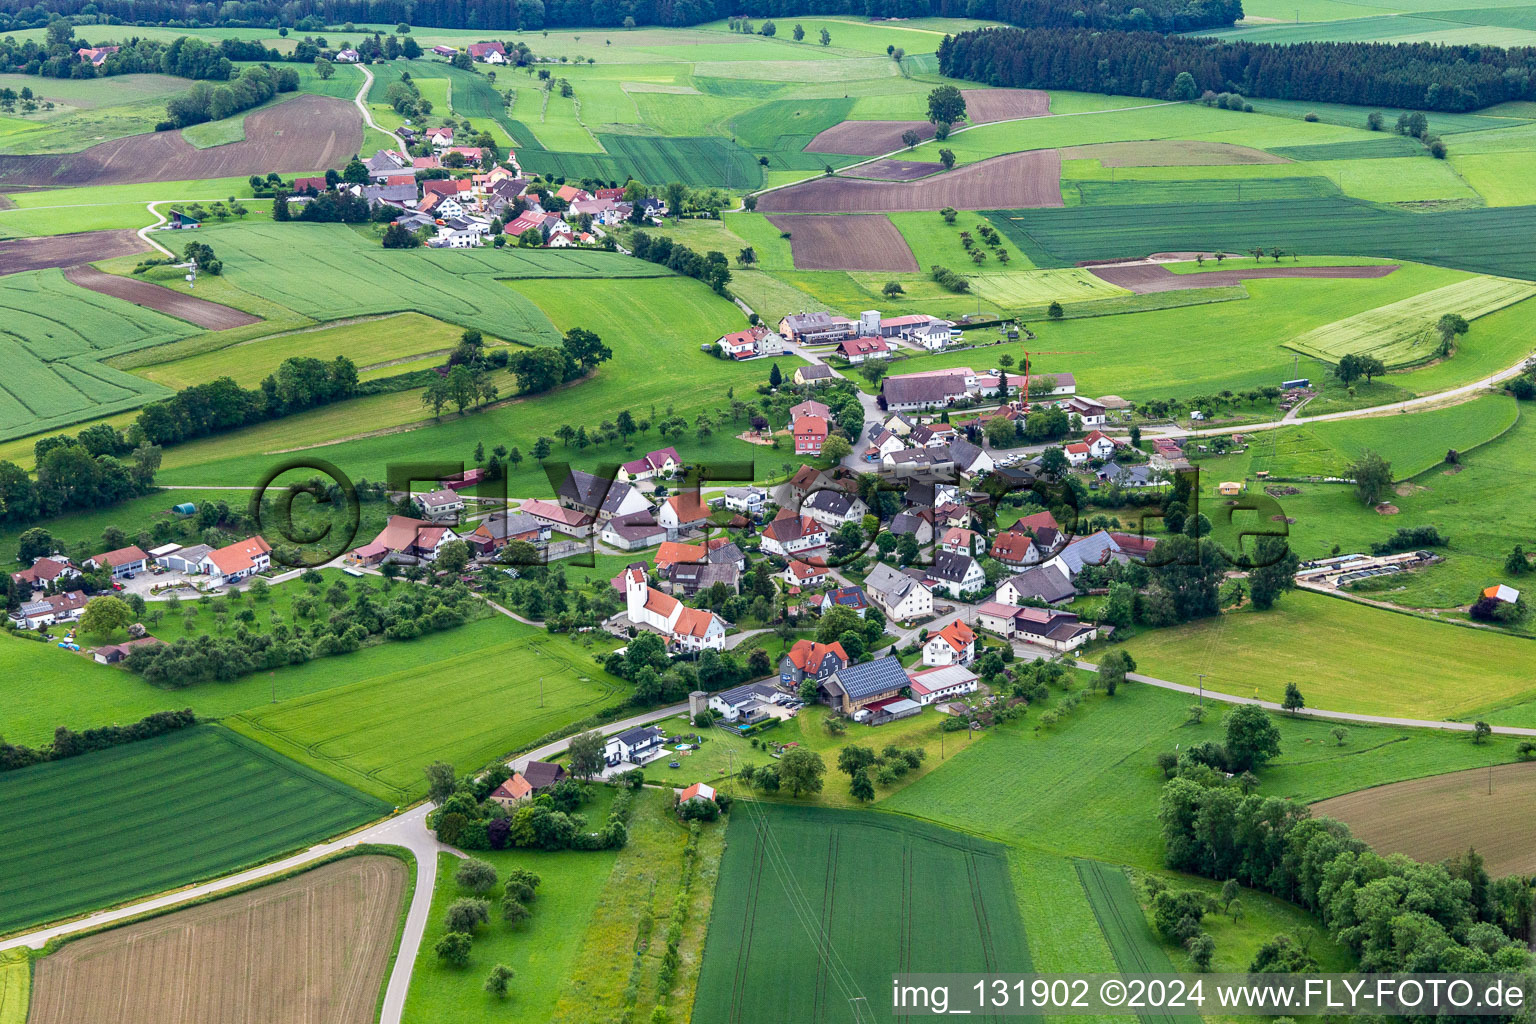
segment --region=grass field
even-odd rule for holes
[[[319,692],[244,711],[229,722],[232,728],[381,799],[402,803],[426,790],[422,769],[434,760],[446,760],[468,771],[568,723],[623,701],[623,684],[610,677],[568,638],[553,636],[497,616],[498,629],[465,636],[466,626],[447,634],[454,641],[431,662],[351,680]]]
[[[6,116],[0,128],[0,152],[17,155],[74,152],[110,139],[153,131],[156,122],[165,118],[165,100],[188,89],[188,80],[159,74],[122,75],[95,79],[56,79],[17,74],[0,74],[0,87],[19,91],[28,86],[40,100],[56,103],[55,109]]]
[[[1296,682],[1311,706],[1337,710],[1428,719],[1472,719],[1490,709],[1536,699],[1536,643],[1504,634],[1437,623],[1310,593],[1291,593],[1270,613],[1240,612],[1175,628],[1144,633],[1126,643],[1144,674],[1177,681],[1192,679],[1197,672],[1206,673],[1205,687],[1221,692],[1279,701],[1288,682]],[[1464,670],[1468,663],[1480,666],[1474,674]]]
[[[225,347],[138,367],[137,374],[174,390],[227,375],[246,388],[255,387],[283,361],[294,356],[329,360],[345,355],[357,365],[360,379],[391,375],[407,369],[397,364],[426,355],[445,355],[458,343],[462,329],[420,314],[407,312],[381,318],[242,341]],[[164,346],[145,354],[173,356],[174,346]]]
[[[0,1024],[25,1024],[29,1005],[31,974],[30,956],[24,950],[0,952]]]
[[[284,1018],[291,1012],[296,990],[309,1006],[325,1006],[328,1020],[341,1024],[365,1024],[375,1018],[380,989],[393,960],[410,873],[405,862],[390,856],[354,856],[261,887],[75,940],[37,962],[32,1018],[33,1024],[62,1024],[74,1020],[107,1018],[142,1024],[186,1017],[249,1024]],[[229,956],[231,947],[251,944],[259,948],[261,955]],[[166,964],[175,963],[174,975],[165,974]]]
[[[1030,970],[1029,949],[1014,903],[1008,862],[1003,847],[902,817],[768,805],[750,808],[739,803],[732,814],[693,1016],[694,1024],[774,1018],[852,1020],[849,1001],[862,995],[877,1018],[890,1013],[891,972]],[[862,898],[877,879],[884,893],[880,899]],[[835,958],[821,952],[826,946],[836,950]]]
[[[1381,359],[1389,368],[1427,361],[1436,357],[1440,340],[1435,325],[1443,314],[1456,313],[1471,321],[1536,294],[1536,284],[1487,276],[1461,281],[1320,327],[1287,342],[1288,347],[1334,363],[1347,354],[1370,355]]]
[[[1527,762],[1444,774],[1364,789],[1315,804],[1314,812],[1347,822],[1356,836],[1381,853],[1402,853],[1421,861],[1433,862],[1460,855],[1470,846],[1485,858],[1490,875],[1528,875],[1536,866],[1536,855],[1523,828],[1509,826],[1536,795],[1536,765]]]
[[[306,769],[253,742],[215,726],[207,726],[0,775],[0,798],[8,808],[8,827],[0,840],[0,931],[66,916],[214,875],[332,835],[385,813],[387,805]],[[57,810],[66,802],[75,813],[62,817]],[[186,829],[188,819],[198,820],[200,828]]]
[[[1084,892],[1121,974],[1174,974],[1175,968],[1163,946],[1149,924],[1124,870],[1097,861],[1077,859],[1075,867]],[[1200,1021],[1199,1015],[1183,1015],[1168,1011],[1151,1011],[1137,1015],[1142,1024],[1167,1024],[1178,1021]]]

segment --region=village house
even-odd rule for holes
[[[85,561],[86,568],[93,570],[109,568],[113,577],[119,577],[146,571],[148,558],[146,553],[136,545],[126,547],[93,556]]]
[[[1111,484],[1126,489],[1139,489],[1159,485],[1163,482],[1161,473],[1149,464],[1140,464],[1122,465],[1114,461],[1108,461],[1096,471],[1095,476],[1101,482]]]
[[[492,64],[506,64],[507,62],[505,50],[503,44],[497,41],[468,44],[467,52],[471,58],[477,62]]]
[[[891,534],[899,537],[911,535],[920,548],[925,547],[934,540],[935,533],[932,520],[933,514],[931,509],[907,509],[893,516],[886,529]]]
[[[724,650],[726,631],[725,622],[709,610],[688,608],[675,598],[649,586],[642,568],[632,567],[623,573],[628,618],[636,628],[648,628],[670,640],[676,647],[685,652],[694,652],[706,649]]]
[[[978,690],[979,679],[976,673],[960,664],[948,664],[909,673],[912,698],[924,706]]]
[[[1094,430],[1083,439],[1083,443],[1087,446],[1091,457],[1099,459],[1106,459],[1111,457],[1119,446],[1119,442],[1098,430]]]
[[[533,797],[532,787],[520,773],[514,773],[511,777],[505,780],[488,795],[487,799],[508,810],[514,808]]]
[[[921,572],[926,577],[925,582],[931,581],[934,589],[942,590],[952,597],[959,598],[963,594],[977,590],[985,584],[985,573],[977,560],[969,555],[940,550],[934,553],[933,564],[927,567],[908,569],[908,573]]]
[[[455,490],[445,488],[417,495],[413,499],[426,518],[433,521],[455,520],[465,507],[464,498]]]
[[[766,708],[780,702],[781,692],[773,684],[762,682],[751,682],[713,695],[709,698],[708,706],[719,713],[724,721],[741,726],[754,724],[770,716]]]
[[[839,489],[823,489],[811,493],[801,505],[801,512],[833,531],[850,522],[859,523],[868,512],[868,507],[861,499],[847,494]]]
[[[78,619],[88,600],[83,591],[75,590],[22,603],[10,616],[19,629],[38,629],[62,622],[71,622]]]
[[[802,455],[819,456],[828,435],[828,421],[820,416],[809,415],[798,417],[792,422],[791,429],[794,439],[796,454]]]
[[[686,804],[712,802],[716,801],[716,790],[711,786],[702,782],[695,782],[677,794],[677,802],[679,806]]]
[[[1009,605],[1019,605],[1032,598],[1052,605],[1071,601],[1077,592],[1067,569],[1059,559],[1053,559],[1042,565],[1036,565],[1003,581],[996,590],[995,601]]]
[[[101,47],[83,47],[77,51],[77,57],[83,62],[88,63],[92,66],[98,68],[102,66],[108,57],[119,51],[120,47],[114,45]]]
[[[914,328],[907,334],[907,338],[913,343],[930,352],[942,351],[958,341],[958,336],[947,323],[932,323]]]
[[[887,377],[883,380],[881,390],[881,405],[889,411],[918,411],[946,407],[967,396],[964,372],[955,371],[946,373],[902,375]]]
[[[509,807],[536,796],[569,777],[564,766],[560,764],[535,760],[530,760],[523,768],[490,794],[489,798],[505,807]]]
[[[861,619],[866,617],[868,602],[861,587],[851,585],[836,588],[822,595],[817,607],[823,615],[835,608],[846,608],[852,611]]]
[[[696,563],[692,562],[674,562],[667,569],[665,575],[669,583],[669,588],[674,595],[680,594],[686,597],[692,597],[702,591],[710,589],[717,583],[722,584],[732,593],[739,593],[741,571],[738,565],[727,562]]]
[[[1056,405],[1070,416],[1077,416],[1083,428],[1087,429],[1102,427],[1107,419],[1107,412],[1105,406],[1085,398],[1075,396],[1058,403]]]
[[[518,510],[549,527],[552,531],[578,538],[584,538],[590,536],[597,520],[593,515],[575,508],[569,508],[540,498],[522,502]],[[637,511],[650,512],[647,506]]]
[[[957,438],[957,433],[951,424],[945,423],[921,424],[912,430],[909,436],[912,443],[917,446],[935,448],[949,446]]]
[[[786,584],[808,589],[818,587],[824,584],[829,577],[828,570],[822,566],[817,566],[797,560],[791,560],[783,574],[783,578]]]
[[[664,570],[674,564],[681,563],[705,564],[708,560],[707,548],[701,544],[689,544],[672,541],[664,541],[660,545],[653,559],[659,571]]]
[[[884,359],[890,356],[890,349],[884,339],[877,337],[855,337],[842,340],[835,351],[852,365],[859,365],[871,359]]]
[[[644,456],[621,465],[620,478],[631,482],[655,479],[670,478],[683,468],[683,463],[675,448],[670,447],[648,452]]]
[[[940,548],[947,552],[963,555],[974,555],[985,548],[985,538],[980,534],[972,530],[960,527],[949,527],[942,535],[940,539]]]
[[[775,486],[772,493],[774,502],[783,509],[797,508],[811,492],[824,488],[836,488],[841,485],[828,473],[803,464],[790,479],[784,483]]]
[[[462,538],[470,547],[473,556],[484,557],[493,554],[515,540],[539,546],[548,543],[553,530],[548,524],[522,512],[495,512],[479,522],[475,530]]]
[[[883,469],[893,478],[902,479],[918,477],[930,479],[952,477],[955,469],[953,458],[949,446],[933,448],[920,447],[903,449],[883,455],[881,461]]]
[[[840,643],[822,644],[806,639],[798,640],[781,658],[779,664],[779,674],[781,685],[792,688],[797,687],[808,677],[820,683],[848,665],[849,660]]]
[[[870,704],[898,697],[910,684],[910,680],[899,659],[892,654],[867,663],[851,665],[832,673],[818,688],[821,698],[836,711],[856,717]]]
[[[1089,458],[1089,446],[1084,443],[1070,443],[1062,449],[1069,465],[1075,468],[1085,465]]]
[[[605,746],[605,756],[610,767],[625,763],[641,765],[664,754],[664,735],[660,729],[654,726],[641,726],[618,734],[609,738]]]
[[[782,509],[776,518],[762,529],[761,546],[763,552],[787,558],[798,556],[802,557],[825,548],[828,542],[828,536],[824,527],[811,517],[799,515],[788,509]]]
[[[837,378],[834,372],[830,367],[823,364],[814,364],[798,367],[792,377],[794,384],[802,386],[818,386],[830,383]]]
[[[626,482],[615,479],[611,480],[578,470],[572,469],[557,491],[557,500],[561,506],[582,512],[603,520],[649,509],[649,503],[641,492]]]
[[[627,551],[643,549],[667,541],[667,529],[659,524],[649,509],[614,518],[604,523],[599,534],[603,543]]]
[[[779,333],[789,342],[802,345],[819,344],[833,344],[857,335],[857,325],[847,318],[822,312],[791,314],[782,318],[779,324]]]
[[[349,558],[363,565],[378,565],[388,561],[405,560],[432,562],[443,546],[458,538],[452,529],[423,520],[397,515],[389,518],[384,529],[371,542],[352,551]]]
[[[208,552],[198,564],[198,571],[209,576],[214,585],[218,586],[235,584],[269,568],[271,547],[261,536],[253,536],[241,541]]]
[[[884,563],[880,563],[874,567],[864,581],[864,589],[868,599],[881,609],[888,619],[896,621],[908,621],[933,615],[933,593],[925,584]]]
[[[907,447],[907,439],[879,424],[871,424],[869,435],[869,443],[862,454],[866,462],[879,462],[888,454],[900,451]]]
[[[1016,639],[1063,653],[1077,649],[1097,636],[1099,628],[1092,624],[1081,622],[1078,615],[1055,608],[1043,609],[1031,607],[1018,609],[1013,618],[1014,631],[1012,635]]]
[[[754,487],[731,487],[726,490],[723,497],[723,504],[726,509],[743,514],[755,519],[761,516],[766,507],[767,495],[764,490]]]
[[[29,568],[11,574],[11,579],[18,590],[25,592],[35,589],[41,589],[64,579],[78,577],[82,574],[79,569],[66,559],[42,557],[35,560]]]
[[[656,513],[656,521],[667,530],[669,539],[675,539],[679,534],[698,529],[708,522],[709,510],[697,490],[689,490],[669,497],[660,505]]]
[[[923,664],[930,666],[967,665],[975,658],[975,633],[965,622],[956,619],[939,630],[929,632],[923,647],[922,656]]]

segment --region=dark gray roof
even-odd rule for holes
[[[767,683],[755,682],[742,685],[719,693],[714,696],[731,705],[741,704],[752,698],[770,700],[781,692],[775,687]]]
[[[935,552],[934,563],[926,571],[929,576],[958,584],[963,582],[967,572],[974,560],[971,556],[942,550]]]
[[[397,202],[412,201],[418,199],[418,192],[415,184],[403,184],[401,185],[368,185],[363,187],[363,197],[370,201],[384,201]]]
[[[736,564],[744,560],[744,555],[740,548],[734,543],[729,543],[709,550],[707,558],[710,563]]]
[[[815,492],[809,496],[804,507],[811,508],[836,516],[846,516],[852,507],[852,501],[844,494],[835,490],[823,489]]]
[[[829,602],[834,605],[856,609],[866,607],[867,603],[862,589],[856,586],[845,586],[829,592],[823,598],[824,602]]]
[[[949,444],[950,453],[956,465],[968,471],[982,453],[982,449],[957,433],[951,440]]]
[[[909,534],[917,535],[927,521],[922,517],[912,512],[902,512],[893,517],[888,527],[888,532],[898,535]]]
[[[831,368],[823,364],[811,364],[800,367],[798,372],[803,380],[808,380],[829,378],[833,376],[833,372]]]
[[[557,492],[560,497],[584,506],[595,507],[610,513],[617,510],[631,489],[629,484],[596,476],[573,468]]]
[[[852,700],[859,700],[875,694],[897,690],[911,683],[899,659],[892,654],[883,658],[867,663],[849,666],[836,672],[833,677]]]
[[[1048,603],[1069,599],[1075,594],[1075,589],[1067,575],[1057,567],[1041,565],[1031,568],[1009,580],[1021,597],[1036,597]]]
[[[627,540],[650,538],[659,536],[664,538],[666,533],[665,528],[657,524],[652,514],[647,509],[611,519],[605,529],[610,529],[619,536]]]
[[[866,578],[865,585],[866,590],[883,595],[889,605],[897,605],[913,587],[921,585],[917,581],[908,577],[893,567],[881,562],[875,566]]]
[[[882,393],[889,405],[929,404],[940,405],[965,393],[964,376],[953,375],[914,377],[887,377],[882,385]]]
[[[661,730],[653,726],[645,726],[632,729],[622,733],[616,738],[625,745],[633,746],[662,735]]]
[[[514,512],[510,513],[494,513],[481,522],[495,540],[503,540],[508,537],[543,529],[545,524],[531,516],[521,513]]]

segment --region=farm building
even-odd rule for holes
[[[605,544],[627,551],[638,550],[665,542],[667,535],[666,528],[658,524],[650,511],[646,510],[614,518],[605,523],[599,535]]]
[[[100,664],[116,664],[120,662],[130,654],[134,648],[147,645],[156,645],[162,643],[158,638],[151,636],[128,640],[122,643],[95,648],[92,652],[93,659]]]
[[[531,517],[547,526],[552,530],[578,538],[585,538],[591,534],[595,520],[593,516],[585,512],[540,499],[532,499],[521,504],[519,508],[520,512]],[[637,510],[648,514],[648,509]]]
[[[835,710],[848,715],[855,715],[870,704],[898,696],[911,683],[897,656],[888,656],[863,664],[852,665],[831,674],[819,687],[820,697]]]
[[[691,597],[720,583],[733,593],[739,592],[741,571],[736,564],[725,562],[697,563],[677,562],[668,567],[666,574],[672,593]]]
[[[261,536],[254,536],[208,552],[198,563],[197,571],[210,577],[210,581],[216,586],[233,584],[250,577],[270,567],[271,547]]]
[[[604,520],[648,509],[649,504],[641,493],[626,482],[609,479],[573,469],[557,491],[558,503],[562,506]]]
[[[683,804],[714,801],[716,797],[716,790],[707,784],[700,782],[696,782],[681,791],[678,795],[678,803]]]
[[[147,554],[135,544],[127,547],[96,555],[86,560],[86,566],[93,570],[108,567],[114,577],[145,571],[148,560]]]
[[[697,491],[686,491],[669,497],[656,510],[656,521],[666,529],[669,538],[674,538],[681,533],[697,529],[708,521],[709,510]]]
[[[533,797],[533,789],[524,776],[519,773],[514,773],[511,777],[503,781],[500,786],[489,794],[488,799],[505,808],[512,808]]]
[[[910,674],[910,685],[913,699],[924,705],[974,691],[978,688],[978,675],[960,664],[925,669]]]
[[[497,512],[480,521],[475,530],[462,538],[468,543],[474,556],[483,556],[491,554],[513,541],[521,541],[537,545],[547,543],[550,538],[552,531],[549,525],[521,512]]]

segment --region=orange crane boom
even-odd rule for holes
[[[1088,354],[1085,350],[1037,350],[1032,352],[1025,349],[1023,362],[1024,378],[1024,389],[1021,398],[1021,409],[1026,415],[1029,411],[1029,384],[1031,373],[1030,357],[1038,355],[1065,355]]]

